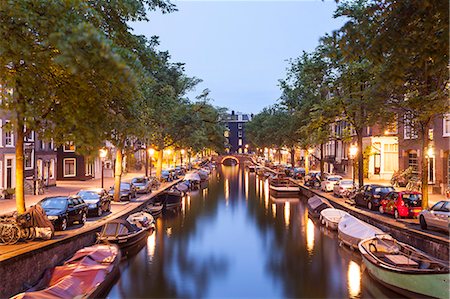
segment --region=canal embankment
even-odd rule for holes
[[[5,246],[2,250],[0,257],[0,276],[2,280],[0,291],[0,298],[10,297],[25,290],[35,284],[40,278],[46,269],[54,267],[70,257],[78,250],[84,247],[89,246],[95,243],[97,238],[97,233],[105,223],[114,219],[127,217],[131,214],[141,210],[143,206],[147,205],[154,196],[178,183],[181,179],[169,183],[165,183],[158,189],[149,194],[138,197],[135,201],[115,204],[116,207],[115,212],[92,222],[87,222],[84,226],[63,232],[56,235],[53,239],[46,241],[36,241]]]

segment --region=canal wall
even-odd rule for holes
[[[330,197],[323,196],[317,192],[299,184],[300,188],[301,196],[306,199],[315,195],[327,199],[334,207],[345,211],[361,220],[381,229],[392,236],[399,241],[410,245],[423,251],[437,258],[445,261],[449,260],[449,238],[443,237],[409,227],[408,224],[402,223],[392,219],[385,219],[386,217],[375,214],[369,211],[365,211],[354,207],[345,203],[337,201]]]
[[[105,223],[118,218],[126,218],[130,215],[141,210],[144,205],[148,204],[151,199],[161,192],[169,188],[181,180],[176,180],[162,189],[155,191],[148,195],[139,198],[139,204],[129,209],[125,208],[112,217],[89,226],[81,228],[77,233],[57,239],[35,243],[29,246],[25,244],[15,245],[26,247],[19,250],[14,254],[6,256],[0,256],[0,275],[1,279],[0,288],[0,298],[7,298],[24,291],[38,282],[45,270],[59,265],[72,256],[75,252],[84,247],[93,245],[96,241],[97,237],[97,233]]]

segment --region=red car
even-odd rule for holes
[[[395,218],[408,217],[417,217],[422,210],[421,203],[422,205],[422,196],[420,192],[403,191],[399,192],[397,191],[393,191],[389,193],[381,200],[379,210],[381,214],[386,213],[393,214]]]

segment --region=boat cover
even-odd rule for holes
[[[133,225],[129,222],[123,219],[118,218],[111,221],[105,224],[100,234],[99,239],[101,239],[107,237],[115,237],[126,236],[130,234],[134,233],[140,230],[136,225]]]
[[[322,204],[324,203],[329,206],[332,207],[328,200],[324,198],[320,197],[316,195],[314,195],[314,196],[308,199],[308,205],[314,210]]]
[[[197,181],[201,181],[200,175],[198,173],[192,172],[190,172],[185,175],[184,180]]]
[[[120,253],[118,247],[113,245],[101,245],[101,244],[83,248],[76,252],[73,257],[62,265],[49,270],[44,274],[44,278],[33,288],[23,293],[17,295],[12,298],[32,298],[36,299],[43,298],[80,298],[88,295],[94,291],[106,278],[108,274],[112,272],[116,266],[116,259],[120,260]]]
[[[345,234],[360,240],[369,238],[373,237],[377,234],[383,234],[383,231],[348,214],[342,217],[340,223],[339,221],[338,229]]]
[[[339,222],[344,215],[348,215],[348,213],[342,210],[333,208],[326,208],[320,212],[321,216],[329,221],[336,223],[340,223]]]
[[[136,213],[134,213],[128,216],[126,220],[130,223],[138,227],[139,228],[145,228],[149,226],[154,223],[154,219],[152,215],[146,212],[142,211]]]
[[[182,183],[180,183],[176,185],[175,188],[180,191],[182,192],[186,192],[190,189],[189,188],[186,184]]]

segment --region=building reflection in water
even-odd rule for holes
[[[269,181],[267,180],[265,180],[264,185],[264,193],[265,207],[267,211],[268,208],[270,195],[269,194]]]
[[[286,202],[284,208],[284,213],[285,225],[288,227],[290,223],[290,202]]]
[[[245,196],[246,200],[248,200],[249,192],[249,172],[247,171],[246,170],[244,176],[244,180]]]
[[[258,176],[256,178],[255,189],[256,197],[259,197],[259,182],[260,180]]]
[[[229,186],[229,180],[227,179],[225,179],[224,184],[224,190],[226,202],[227,207],[229,202],[228,203],[230,193]]]
[[[306,227],[306,244],[308,253],[311,255],[313,251],[314,247],[314,231],[315,229],[314,224],[310,218],[307,218]],[[307,213],[306,214],[307,216]]]
[[[155,252],[156,244],[156,229],[147,239],[147,253],[150,258],[150,262],[152,260]]]
[[[274,203],[272,203],[272,214],[273,218],[276,218],[276,204]]]
[[[360,265],[353,261],[350,261],[349,264],[347,276],[348,280],[348,285],[349,297],[351,298],[355,298],[359,296],[361,291],[361,270]]]

